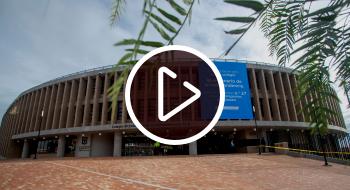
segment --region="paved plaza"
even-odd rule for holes
[[[259,189],[268,190],[277,189],[282,190],[287,189],[296,190],[316,189],[343,190],[350,189],[350,166],[334,164],[329,167],[322,166],[323,162],[309,159],[297,158],[281,155],[264,155],[260,156],[253,154],[237,154],[234,155],[177,156],[171,157],[135,157],[113,158],[82,158],[78,159],[72,158],[60,159],[18,160],[0,161],[0,189],[116,189],[240,189],[255,190]]]

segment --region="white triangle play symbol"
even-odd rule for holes
[[[195,101],[199,98],[200,98],[201,94],[200,90],[188,82],[187,81],[183,82],[183,85],[195,94],[192,97],[188,99],[184,102],[168,113],[164,115],[164,73],[165,73],[169,76],[174,79],[177,77],[176,73],[175,73],[166,67],[161,67],[158,71],[158,117],[160,121],[166,121],[173,116],[182,110]]]

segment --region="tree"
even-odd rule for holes
[[[270,55],[276,57],[279,66],[294,66],[294,72],[298,73],[298,99],[312,95],[311,101],[308,101],[301,111],[310,119],[310,124],[314,132],[318,132],[323,135],[327,132],[328,122],[336,113],[327,107],[327,99],[330,98],[338,102],[340,102],[331,86],[336,82],[342,84],[350,82],[350,27],[349,23],[350,9],[350,0],[328,0],[328,5],[316,10],[311,9],[314,0],[267,0],[263,2],[252,0],[224,0],[224,3],[252,10],[254,13],[250,15],[238,15],[215,18],[215,20],[227,22],[242,23],[241,27],[225,32],[226,34],[234,36],[234,41],[222,55],[228,55],[244,36],[254,25],[259,24],[260,29],[268,40]],[[139,55],[147,54],[150,49],[172,44],[186,22],[190,20],[192,8],[195,4],[195,0],[167,0],[168,6],[175,10],[176,15],[169,13],[166,8],[160,7],[155,0],[144,0],[143,10],[144,16],[144,22],[136,39],[125,39],[115,44],[117,46],[132,46],[125,50],[125,55],[121,57],[117,65],[127,65],[125,70],[109,92],[113,99],[112,107],[115,107],[120,88],[124,83],[132,65],[136,63]],[[149,24],[154,27],[162,38],[162,41],[147,41],[143,38]],[[112,10],[111,22],[115,23],[121,14],[122,8],[125,4],[125,0],[116,0]],[[336,75],[335,80],[331,80],[330,73],[331,69],[335,69]],[[301,55],[291,62],[291,57],[295,57],[297,53]]]

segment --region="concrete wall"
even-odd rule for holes
[[[103,156],[113,156],[113,144],[114,138],[113,134],[104,133],[100,136],[97,134],[93,134],[92,136],[91,151],[91,155],[92,157]]]
[[[44,131],[67,129],[73,129],[81,127],[126,123],[130,121],[127,116],[125,105],[122,98],[118,102],[123,105],[115,107],[110,111],[109,108],[111,102],[107,95],[108,90],[118,78],[122,70],[122,67],[117,71],[110,69],[104,69],[72,75],[48,82],[33,88],[21,94],[9,107],[2,119],[0,130],[0,155],[9,156],[18,154],[22,151],[16,151],[13,155],[11,151],[14,145],[11,141],[12,136],[34,132],[39,130]],[[297,76],[282,68],[256,64],[248,64],[248,73],[252,95],[258,121],[293,122],[303,122],[308,120],[302,113],[298,114],[297,110],[300,110],[307,101],[310,101],[312,95],[302,98],[302,100],[294,100],[297,85]],[[329,108],[340,114],[333,116],[329,123],[336,126],[345,127],[339,104],[332,99],[327,100]],[[41,111],[45,111],[43,117],[41,117]]]
[[[78,138],[75,153],[75,157],[90,157],[91,155],[91,136],[93,135],[89,134],[85,134],[84,137],[81,135],[78,136]],[[83,138],[85,141],[85,137],[87,141],[85,142],[83,142]]]

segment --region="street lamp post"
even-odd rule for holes
[[[40,135],[41,129],[42,120],[44,115],[44,111],[42,109],[39,122],[39,127],[37,139],[36,148],[35,154],[33,159],[37,159],[37,155],[39,142]]]
[[[256,137],[259,142],[258,149],[258,154],[261,155],[261,139],[258,132],[258,127],[257,123],[256,116],[255,106],[253,106],[254,119],[256,131]]]

